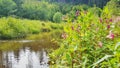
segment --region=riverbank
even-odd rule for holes
[[[63,25],[62,24],[47,22],[40,21],[38,20],[34,20],[22,19],[18,19],[11,17],[5,18],[7,17],[2,17],[4,18],[0,18],[0,25],[3,25],[1,26],[0,27],[0,39],[4,40],[9,39],[17,39],[24,38],[30,35],[35,34],[39,34],[47,32],[52,32],[53,30],[57,30],[58,31],[63,29]]]

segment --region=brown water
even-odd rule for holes
[[[49,68],[49,63],[48,65],[49,58],[47,54],[50,51],[48,50],[55,47],[55,43],[49,42],[51,41],[46,41],[42,40],[40,41],[26,40],[22,40],[20,41],[0,41],[0,68]]]

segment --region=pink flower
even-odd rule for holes
[[[109,21],[112,22],[114,20],[110,19]]]
[[[107,38],[112,39],[114,39],[115,36],[114,35],[110,30],[109,35],[107,35]]]
[[[62,33],[61,37],[64,39],[65,39],[69,36],[65,33]]]
[[[98,43],[99,47],[102,47],[103,45],[103,44],[100,40]]]
[[[76,16],[79,16],[79,12],[80,13],[78,9],[76,12]]]
[[[110,25],[108,23],[107,28],[108,29],[110,29]]]
[[[103,21],[103,19],[101,18],[99,20],[101,24]]]

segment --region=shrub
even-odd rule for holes
[[[21,38],[25,37],[29,34],[35,34],[40,32],[40,26],[41,28],[39,21],[24,20],[12,18],[13,17],[9,17],[7,18],[0,18],[0,25],[3,25],[1,26],[0,27],[0,39],[8,39]]]
[[[57,68],[61,67],[68,68],[103,68],[119,68],[120,52],[119,54],[120,48],[120,40],[119,27],[120,23],[116,23],[112,21],[111,14],[111,12],[109,12],[108,8],[105,7],[102,12],[102,14],[101,18],[95,14],[91,12],[89,12],[85,13],[84,11],[78,12],[81,14],[74,18],[73,16],[72,20],[73,18],[75,20],[73,24],[72,21],[69,21],[69,22],[65,24],[64,29],[65,33],[64,31],[61,36],[62,36],[63,40],[61,44],[60,48],[59,48],[52,53],[50,54],[51,60],[51,64],[53,64],[53,67]],[[71,19],[71,17],[69,18]]]
[[[31,34],[36,34],[44,32],[51,32],[53,30],[60,30],[58,29],[62,30],[62,25],[60,24],[53,23],[49,22],[45,22],[34,20],[21,19],[17,19],[12,17],[5,18],[7,17],[3,17],[1,18],[0,19],[0,25],[3,25],[1,26],[0,27],[0,39],[14,39],[19,38],[17,39],[22,38],[23,38]]]
[[[56,12],[53,17],[53,21],[57,23],[63,22],[62,21],[62,13],[58,12]]]

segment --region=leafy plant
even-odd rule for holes
[[[87,11],[82,10],[84,9],[78,10],[73,14],[73,16],[68,17],[68,23],[66,23],[64,27],[64,31],[62,34],[63,42],[62,40],[60,48],[52,52],[54,53],[50,54],[51,60],[51,66],[59,67],[72,68],[99,68],[97,67],[104,68],[110,68],[108,67],[115,68],[119,68],[120,53],[118,53],[119,51],[118,45],[120,41],[119,34],[118,34],[120,31],[116,29],[120,29],[117,27],[118,25],[119,24],[113,21],[111,12],[106,6],[103,10],[99,10],[101,11],[100,15],[95,14],[89,10]],[[118,50],[115,49],[117,48]],[[116,44],[117,42],[117,46]]]
[[[0,17],[3,16],[7,16],[12,14],[13,13],[14,13],[16,7],[16,3],[14,1],[10,0],[0,0]]]

